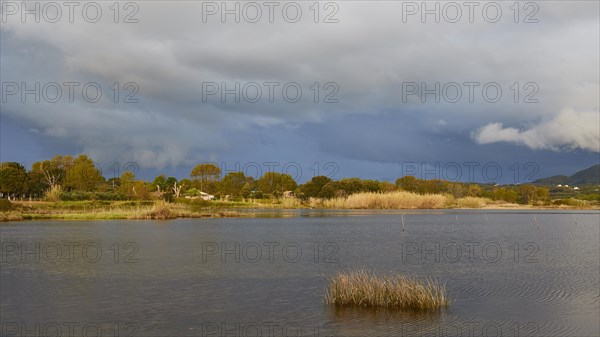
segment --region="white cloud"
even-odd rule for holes
[[[570,108],[563,110],[551,119],[543,121],[537,125],[522,131],[516,128],[510,127],[504,127],[502,123],[490,123],[474,132],[472,136],[475,141],[480,144],[487,144],[499,142],[510,142],[524,145],[534,150],[543,149],[548,149],[556,151],[579,149],[596,152],[600,152],[600,112],[578,112]]]

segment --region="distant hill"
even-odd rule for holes
[[[544,178],[539,179],[533,182],[534,184],[545,185],[552,185],[552,186],[560,184],[565,185],[565,184],[572,185],[600,185],[600,165],[595,165],[591,167],[578,172],[570,176],[560,175]]]
[[[571,176],[572,182],[574,184],[593,184],[597,185],[600,184],[600,165],[596,165],[587,169],[580,171],[576,173]]]

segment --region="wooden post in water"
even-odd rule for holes
[[[404,214],[401,214],[402,230],[403,231],[405,231],[405,223]]]

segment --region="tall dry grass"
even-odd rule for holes
[[[330,279],[325,297],[325,303],[334,305],[349,306],[374,307],[421,310],[436,310],[450,305],[450,301],[446,294],[445,286],[433,280],[422,281],[401,275],[377,276],[372,273],[362,270],[340,273]]]
[[[62,189],[60,185],[55,185],[45,192],[45,200],[47,201],[56,202],[60,200],[60,196],[62,192]]]
[[[155,219],[160,220],[173,219],[178,217],[178,213],[171,205],[164,201],[156,201],[154,205],[149,209],[140,212],[134,213],[129,217],[132,219]]]
[[[299,208],[303,207],[302,201],[296,198],[283,198],[281,201],[281,206],[284,208]]]
[[[334,198],[322,201],[323,206],[329,208],[362,209],[429,209],[444,208],[448,203],[449,197],[441,194],[424,194],[424,195],[403,191],[394,191],[396,192],[382,193],[365,192],[353,194],[344,198]]]
[[[404,191],[395,191],[386,193],[364,192],[353,194],[347,197],[341,197],[328,199],[312,198],[308,199],[308,206],[315,208],[356,209],[437,209],[453,207],[476,208],[483,207],[493,202],[488,198],[470,197],[466,197],[457,199],[450,195],[444,194],[420,194]]]
[[[462,208],[480,208],[492,203],[493,201],[490,199],[479,197],[465,197],[457,199],[456,200],[455,202],[457,207]]]

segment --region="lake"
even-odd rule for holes
[[[0,225],[2,247],[0,287],[2,336],[294,336],[600,336],[600,213],[596,211],[492,211],[488,210],[396,211],[333,211],[313,210],[269,211],[254,218],[184,219],[168,221],[45,221],[4,223]],[[437,312],[418,312],[378,309],[332,307],[323,303],[327,276],[361,267],[379,274],[401,273],[423,279],[432,278],[444,282],[453,302],[448,309]]]

